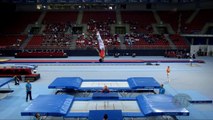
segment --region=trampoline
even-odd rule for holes
[[[120,79],[108,79],[110,80],[102,79],[87,79],[83,80],[82,78],[78,77],[58,77],[47,87],[50,89],[55,89],[68,90],[72,89],[71,90],[87,92],[93,92],[102,90],[103,86],[107,85],[111,92],[112,91],[131,92],[135,91],[136,92],[142,90],[151,90],[158,89],[160,88],[160,84],[152,77],[131,77],[126,80],[124,79],[118,80]]]
[[[148,95],[140,95],[135,98],[121,98],[109,100],[104,99],[98,100],[93,99],[93,97],[81,98],[75,97],[68,95],[40,95],[32,101],[29,106],[22,111],[21,114],[23,116],[33,116],[37,113],[43,116],[54,116],[66,118],[89,118],[89,120],[94,120],[99,118],[103,118],[103,115],[106,114],[110,115],[108,120],[121,120],[125,117],[132,117],[136,118],[154,116],[160,116],[164,115],[171,116],[188,116],[190,112],[186,109],[173,102],[173,96],[169,95],[150,94]],[[107,94],[106,92],[101,94]]]

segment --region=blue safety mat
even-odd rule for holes
[[[22,112],[21,113],[22,116],[33,116],[37,113],[38,113],[43,116],[65,116],[69,111],[73,101],[74,97],[69,95],[40,95],[35,99],[34,99],[30,105]]]
[[[14,78],[12,77],[9,77],[5,78],[0,78],[0,87],[4,86],[5,85],[14,80]]]
[[[83,80],[82,78],[78,77],[59,77],[55,79],[48,87],[48,88],[65,89],[79,89]]]
[[[90,110],[89,113],[89,120],[103,120],[104,115],[107,114],[108,118],[107,120],[123,120],[122,111],[120,110]]]
[[[160,88],[160,84],[152,77],[130,77],[132,78],[128,78],[127,80],[131,89],[149,89]]]
[[[141,95],[137,97],[137,99],[139,106],[141,110],[144,114],[146,116],[155,116],[164,115],[187,116],[189,115],[189,111],[182,107],[174,103],[174,97],[171,95],[157,95],[150,94],[148,95]]]
[[[189,96],[190,96],[191,99],[188,101],[191,103],[212,103],[212,100],[205,96],[195,91],[191,90],[178,90],[178,93],[181,94],[185,94]]]

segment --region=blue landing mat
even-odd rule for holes
[[[21,113],[22,116],[33,116],[37,113],[38,113],[43,116],[65,116],[69,111],[74,98],[73,96],[65,95],[40,95],[35,99],[34,99],[30,105],[22,112]]]
[[[188,101],[191,103],[212,103],[212,100],[205,96],[195,91],[191,90],[178,90],[178,93],[181,94],[185,94],[190,96],[191,98],[192,99]]]
[[[175,104],[173,100],[175,98],[171,95],[156,95],[150,94],[148,95],[141,95],[137,97],[136,98],[140,107],[141,111],[143,112],[145,116],[155,116],[168,115],[183,116],[187,116],[189,115],[189,111],[183,107],[176,104]]]

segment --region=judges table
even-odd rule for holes
[[[97,100],[98,99],[102,100],[103,99],[108,99],[106,100],[111,99],[119,99],[119,94],[116,92],[103,93],[101,92],[97,92],[93,93],[93,94],[92,98]]]

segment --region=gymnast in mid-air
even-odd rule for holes
[[[101,37],[100,33],[96,28],[96,37],[98,41],[99,49],[95,49],[98,51],[99,55],[100,59],[99,57],[99,62],[104,62],[105,54],[105,48],[104,43]]]

